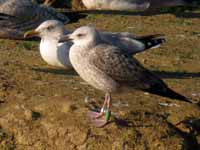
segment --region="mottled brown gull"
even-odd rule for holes
[[[72,44],[71,42],[59,42],[61,37],[65,34],[69,34],[70,32],[65,28],[63,23],[59,21],[55,20],[49,20],[44,22],[35,29],[30,31],[26,32],[24,36],[27,38],[30,37],[37,36],[41,37],[40,48],[40,52],[41,56],[45,62],[46,62],[50,65],[58,67],[63,67],[67,69],[72,69],[72,66],[69,59],[69,50]],[[126,32],[119,33],[105,32],[101,31],[99,32],[101,37],[106,43],[115,45],[130,54],[134,54],[147,50],[147,49],[157,47],[165,41],[163,36],[158,35],[136,36]]]
[[[24,39],[23,35],[25,30],[26,31],[35,28],[39,25],[46,20],[52,19],[56,19],[64,23],[68,23],[69,21],[68,17],[62,14],[57,12],[57,11],[50,7],[47,7],[50,2],[51,4],[51,1],[45,1],[45,4],[39,4],[35,2],[32,0],[0,0],[0,29],[1,27],[0,34],[0,38],[17,39]],[[4,15],[8,15],[5,19]]]
[[[90,116],[97,127],[102,127],[108,122],[110,114],[111,98],[111,93],[120,92],[127,88],[131,88],[148,92],[154,94],[187,102],[191,102],[187,98],[177,93],[172,90],[160,79],[155,75],[146,69],[134,58],[129,54],[122,50],[112,45],[109,45],[103,42],[99,33],[94,27],[87,26],[83,26],[74,31],[71,35],[66,36],[65,40],[72,40],[74,43],[70,49],[70,60],[74,68],[81,77],[87,82],[94,87],[106,93],[104,103],[100,113],[95,112],[91,112]],[[102,119],[105,114],[106,117]]]

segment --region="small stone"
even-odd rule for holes
[[[33,110],[26,109],[24,112],[24,113],[26,120],[33,121],[31,120],[36,120],[41,116],[40,113],[32,111]]]

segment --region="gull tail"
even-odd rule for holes
[[[164,35],[160,34],[156,34],[154,35],[149,35],[145,36],[137,37],[137,40],[142,41],[140,42],[144,43],[145,47],[145,49],[157,48],[166,41],[164,37]]]
[[[163,92],[163,90],[159,90],[151,89],[151,88],[147,90],[146,91],[150,93],[158,95],[169,98],[174,99],[175,99],[186,102],[191,103],[193,103],[189,100],[190,99],[178,93],[167,87]]]

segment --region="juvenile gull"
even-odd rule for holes
[[[87,82],[94,87],[106,93],[104,103],[100,113],[95,112],[91,112],[90,116],[97,127],[101,127],[105,125],[109,121],[111,101],[111,93],[120,92],[127,88],[131,88],[148,92],[154,94],[162,96],[187,102],[191,102],[187,98],[177,93],[172,90],[158,77],[146,69],[134,58],[129,54],[115,46],[107,44],[102,40],[99,32],[93,27],[88,26],[84,26],[79,28],[65,38],[67,40],[72,40],[74,44],[71,46],[69,54],[70,60],[74,68],[81,77]],[[102,119],[105,114],[106,117]]]
[[[108,10],[131,10],[142,11],[151,8],[158,8],[175,6],[186,5],[190,4],[190,5],[198,1],[196,0],[82,0],[83,3],[87,9],[91,9]]]
[[[65,30],[64,24],[56,20],[49,20],[44,22],[38,27],[34,30],[26,32],[24,36],[26,38],[34,36],[38,36],[41,37],[40,48],[40,53],[44,61],[51,65],[59,67],[63,67],[67,69],[71,69],[73,67],[72,66],[69,60],[69,50],[72,44],[70,41],[66,42],[59,42],[60,38],[65,34],[69,34],[70,33],[66,28]],[[100,31],[102,32],[99,32],[101,37],[106,43],[115,45],[120,48],[124,50],[128,53],[133,54],[144,51],[147,49],[157,47],[165,41],[162,35],[154,35],[140,36],[142,37],[135,36],[129,33],[124,32],[120,33],[104,32]]]
[[[56,19],[64,23],[68,23],[69,21],[68,17],[60,13],[56,12],[57,11],[50,7],[47,7],[51,1],[45,0],[45,4],[39,4],[32,0],[0,0],[0,29],[1,27],[0,34],[0,38],[17,39],[24,39],[23,35],[25,30],[26,31],[35,28],[39,25],[46,20],[52,19]],[[8,15],[5,19],[4,15]]]

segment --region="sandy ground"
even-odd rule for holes
[[[39,42],[28,42],[20,41],[0,40],[0,150],[7,150],[95,150],[167,150],[200,149],[200,107],[190,104],[169,99],[132,90],[120,95],[113,95],[113,115],[111,123],[103,128],[96,128],[92,126],[87,118],[88,108],[89,104],[85,102],[86,95],[92,104],[100,107],[103,101],[103,94],[85,83],[77,76],[75,72],[49,66],[41,59],[38,48]],[[200,21],[198,12],[193,12],[174,14],[156,14],[148,16],[148,13],[140,15],[137,13],[95,13],[89,12],[87,17],[76,22],[65,26],[72,30],[82,25],[89,24],[93,24],[103,30],[117,32],[124,31],[139,35],[159,33],[165,33],[167,41],[161,48],[147,51],[136,56],[142,64],[160,76],[171,88],[184,95],[192,98],[198,101],[200,97]]]

